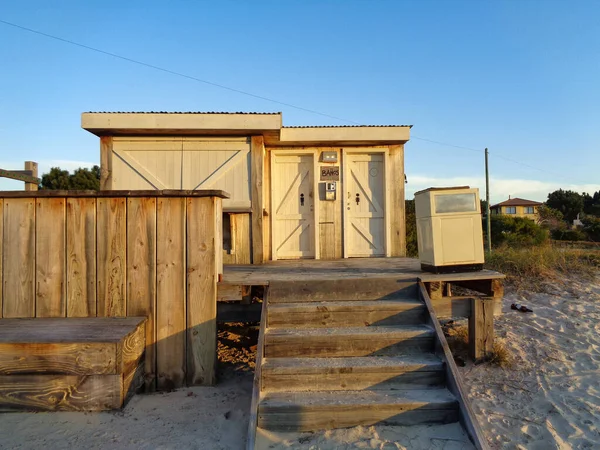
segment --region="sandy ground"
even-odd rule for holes
[[[497,449],[572,449],[600,448],[600,282],[593,284],[583,280],[561,279],[545,286],[543,294],[508,289],[504,301],[504,315],[496,320],[496,331],[514,358],[513,366],[505,369],[484,364],[460,367],[476,415],[492,448]],[[230,450],[243,449],[245,444],[252,386],[252,376],[256,336],[251,332],[238,332],[234,330],[220,332],[220,384],[212,388],[195,387],[168,393],[135,396],[123,411],[111,413],[20,413],[0,414],[0,448],[40,449],[84,448],[89,449],[201,449]],[[322,450],[333,449],[429,449],[454,450],[471,448],[461,428],[451,425],[425,427],[360,427],[316,433],[262,433],[261,438],[265,448]],[[522,313],[509,309],[514,301],[532,307],[534,313]]]
[[[224,331],[219,332],[219,384],[215,387],[199,387],[187,388],[172,392],[138,395],[134,396],[123,411],[96,413],[74,413],[68,412],[46,413],[10,413],[0,414],[0,449],[165,449],[240,450],[245,448],[252,387],[255,354],[256,332],[232,328],[232,332]]]
[[[506,369],[484,365],[468,365],[460,368],[474,411],[493,449],[526,449],[531,450],[600,448],[600,283],[574,279],[560,279],[544,286],[544,293],[518,292],[509,289],[504,298],[503,315],[495,321],[496,334],[502,338],[514,359],[513,367]],[[522,313],[510,309],[510,304],[515,302],[526,304],[534,313]]]

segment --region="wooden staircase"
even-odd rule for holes
[[[279,282],[271,285],[264,306],[254,395],[255,421],[251,424],[248,448],[254,448],[254,426],[269,431],[308,431],[376,424],[407,425],[461,422],[476,448],[485,448],[480,431],[464,398],[453,361],[425,290],[416,280],[363,278],[320,282]]]

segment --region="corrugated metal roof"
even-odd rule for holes
[[[378,128],[401,127],[407,127],[412,128],[413,125],[332,125],[330,126],[284,126],[281,128],[356,128],[361,127],[361,128],[365,127],[370,128]]]
[[[281,112],[226,112],[210,111],[206,112],[196,111],[89,111],[85,114],[229,114],[233,115],[237,114],[258,115],[281,115]]]
[[[540,202],[534,201],[518,198],[513,198],[511,199],[510,199],[492,206],[489,208],[492,208],[500,206],[538,206],[543,204]]]

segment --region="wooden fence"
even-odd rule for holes
[[[216,352],[216,305],[218,276],[222,271],[222,199],[228,196],[222,191],[41,191],[37,192],[0,192],[0,318],[49,317],[148,316],[145,364],[147,389],[169,389],[188,384],[213,384],[215,380]]]

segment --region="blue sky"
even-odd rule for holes
[[[600,190],[600,151],[600,1],[472,1],[206,1],[20,1],[0,4],[0,19],[93,47],[248,92],[363,124],[413,124],[413,138],[406,146],[407,197],[422,187],[467,184],[483,188],[483,147],[490,148],[492,201],[502,201],[509,195],[544,201],[548,192],[560,187],[588,191]],[[24,160],[37,160],[43,172],[53,164],[70,169],[99,162],[99,139],[79,128],[81,111],[137,111],[141,110],[194,111],[282,111],[285,125],[341,125],[345,122],[227,91],[36,35],[0,23],[0,168],[21,169]],[[0,179],[0,189],[22,189],[22,183]],[[417,137],[480,150],[479,152],[431,143]]]

